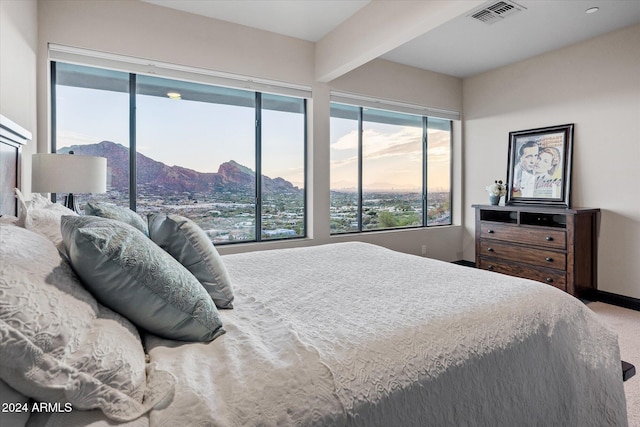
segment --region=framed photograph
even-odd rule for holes
[[[566,124],[557,126],[510,132],[509,139],[506,204],[515,205],[525,205],[529,204],[538,205],[570,207],[570,189],[573,124]]]

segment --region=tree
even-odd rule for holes
[[[378,216],[379,224],[384,228],[389,228],[396,227],[398,224],[396,219],[392,213],[387,211],[381,211]]]

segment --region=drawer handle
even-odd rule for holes
[[[546,282],[548,283],[552,283],[553,281],[553,279],[549,277],[547,279],[546,277]]]
[[[487,231],[488,234],[493,234],[494,232],[494,230],[490,229],[488,230]]]
[[[549,257],[547,257],[544,259],[548,262],[553,262],[553,258]]]
[[[492,270],[490,271],[494,270],[494,266],[492,265],[488,265],[487,268],[487,270]]]
[[[494,252],[494,249],[492,247],[488,247],[487,250],[489,252]]]
[[[554,240],[553,237],[549,236],[546,236],[545,239],[547,241],[552,241]]]

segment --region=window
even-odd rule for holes
[[[261,98],[261,165],[261,190],[262,196],[261,205],[262,211],[261,220],[262,240],[300,236],[304,236],[305,224],[305,192],[300,190],[305,187],[305,145],[300,143],[300,135],[306,135],[306,125],[303,100],[299,99],[275,95],[263,94]],[[287,177],[287,179],[279,178],[272,179],[268,177]]]
[[[57,63],[53,65],[52,74],[56,82],[52,86],[52,140],[54,152],[65,153],[73,151],[79,154],[102,156],[108,158],[107,194],[93,194],[93,200],[115,203],[122,206],[129,206],[129,192],[130,172],[128,167],[129,155],[129,73]]]
[[[221,243],[302,237],[306,235],[305,196],[306,103],[304,99],[131,73],[53,62],[52,66],[54,151],[105,156],[108,162],[108,191],[106,195],[91,195],[92,199],[111,201],[131,208],[143,215],[152,212],[173,212],[190,218],[200,225],[215,243]]]
[[[427,120],[426,165],[426,184],[427,188],[426,197],[427,212],[426,225],[444,225],[451,224],[451,170],[452,166],[451,157],[451,121],[429,117]]]
[[[331,191],[330,203],[331,233],[340,233],[360,230],[361,207],[359,190],[361,186],[359,177],[360,149],[360,108],[339,104],[331,104],[330,133],[330,185]]]
[[[331,103],[331,149],[331,230],[333,234],[365,231],[451,224],[450,190],[451,176],[451,121],[447,120],[384,110]]]

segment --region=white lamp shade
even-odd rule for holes
[[[69,154],[41,154],[32,155],[32,192],[45,193],[106,193],[107,169],[107,159],[103,157]]]

